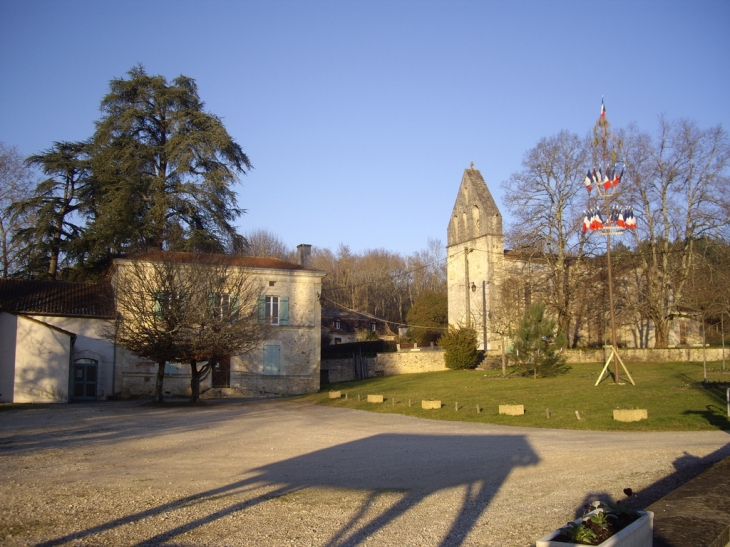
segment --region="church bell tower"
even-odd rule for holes
[[[490,332],[489,318],[497,311],[503,274],[504,242],[502,216],[479,170],[474,169],[473,162],[470,168],[465,169],[447,230],[447,261],[448,317],[450,326],[457,327],[469,326],[476,331],[479,349],[497,349],[501,343],[501,336]]]

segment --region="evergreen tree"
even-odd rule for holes
[[[448,300],[446,294],[440,294],[430,291],[425,291],[416,298],[413,305],[407,314],[407,320],[410,327],[409,336],[419,344],[427,344],[437,341],[444,331],[448,324]]]
[[[110,91],[101,102],[102,117],[94,135],[94,173],[98,184],[94,216],[85,237],[86,246],[96,255],[117,254],[151,248],[208,252],[221,252],[226,249],[240,247],[240,239],[231,223],[244,211],[238,207],[232,185],[252,166],[247,156],[229,134],[219,118],[204,111],[194,79],[182,75],[168,83],[164,76],[149,76],[141,65],[128,72],[129,79],[120,78],[110,81]]]
[[[38,168],[49,177],[38,184],[30,198],[13,203],[10,208],[11,213],[17,215],[33,215],[35,224],[18,231],[15,237],[23,246],[22,256],[25,267],[29,274],[43,275],[56,280],[59,268],[59,263],[64,257],[72,253],[72,248],[82,233],[79,214],[90,204],[91,180],[90,148],[87,142],[55,142],[53,147],[39,154],[28,157],[25,165]]]
[[[545,303],[537,302],[530,305],[520,321],[519,326],[513,340],[514,344],[513,354],[509,355],[520,371],[526,374],[532,374],[533,378],[549,376],[564,371],[565,358],[562,354],[562,349],[568,344],[563,333],[556,333],[556,320],[545,314]]]
[[[477,347],[477,341],[476,332],[470,328],[451,328],[439,339],[439,345],[445,349],[445,364],[447,368],[454,369],[466,369],[475,368],[478,363],[479,355]]]

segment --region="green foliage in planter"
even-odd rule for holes
[[[560,533],[574,543],[578,543],[590,545],[597,539],[597,535],[587,526],[583,523],[577,524],[573,522],[569,522],[565,527],[561,528]]]
[[[561,352],[567,345],[567,341],[564,335],[556,331],[556,320],[545,314],[545,303],[537,302],[530,306],[521,319],[513,340],[513,350],[509,357],[512,362],[517,368],[518,372],[524,375],[530,375],[534,378],[553,376],[566,372],[570,368],[565,366],[565,359]]]
[[[459,328],[461,329],[450,328],[439,340],[439,345],[445,349],[445,364],[448,369],[468,369],[476,367],[479,357],[476,333],[473,329],[467,328]]]

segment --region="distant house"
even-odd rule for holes
[[[322,308],[322,333],[328,344],[331,345],[361,341],[370,338],[394,340],[396,336],[390,329],[386,321],[366,313],[335,308]]]
[[[63,402],[153,395],[157,365],[133,354],[129,350],[101,337],[100,329],[122,319],[115,307],[114,290],[118,288],[118,273],[133,263],[174,260],[212,261],[212,256],[158,251],[114,261],[109,283],[78,283],[0,279],[0,402]],[[231,267],[248,269],[263,287],[258,298],[263,319],[272,325],[272,334],[259,348],[241,356],[225,356],[216,362],[211,373],[200,386],[210,396],[266,396],[315,392],[319,390],[321,334],[320,295],[324,272],[307,267],[310,246],[300,244],[298,265],[273,258],[249,257],[227,257]],[[188,395],[190,391],[190,372],[187,364],[166,363],[164,387],[167,395]]]
[[[0,279],[0,402],[68,402],[72,400],[94,400],[107,398],[115,391],[115,352],[113,343],[99,338],[97,331],[100,326],[115,321],[111,283],[75,283],[55,281]]]

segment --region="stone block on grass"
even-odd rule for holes
[[[614,409],[613,412],[613,418],[615,421],[630,422],[639,421],[644,419],[648,419],[648,413],[647,409]]]
[[[339,391],[330,391],[329,394],[329,398],[332,399],[341,398],[341,392]]]
[[[367,401],[370,403],[383,403],[384,399],[383,395],[373,395],[369,394],[367,397]]]
[[[524,415],[525,411],[524,410],[524,405],[499,405],[499,414],[502,414],[515,416],[520,415]]]
[[[441,407],[441,401],[439,400],[422,400],[422,409],[440,409]]]

